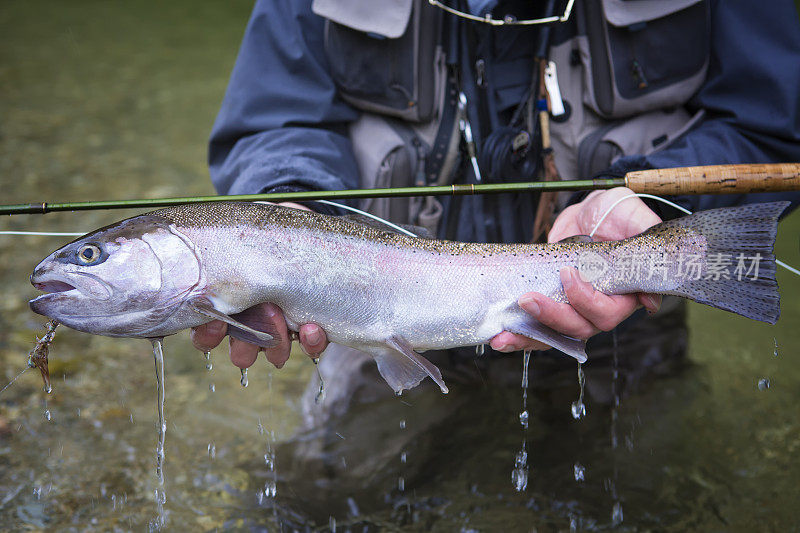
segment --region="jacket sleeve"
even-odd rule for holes
[[[259,0],[255,7],[247,27],[222,105],[211,133],[209,149],[209,166],[213,184],[220,194],[243,194],[274,190],[332,190],[358,187],[358,172],[347,133],[347,124],[357,118],[357,112],[338,98],[329,71],[323,48],[323,19],[311,13],[310,0]]]
[[[756,5],[750,0],[715,0],[711,6],[711,59],[707,80],[691,102],[691,107],[706,110],[706,118],[702,123],[668,148],[650,155],[620,158],[611,168],[617,173],[639,169],[734,163],[800,162],[800,26],[793,0],[776,0]],[[693,210],[706,209],[743,203],[790,199],[796,208],[800,199],[799,193],[764,193],[749,195],[711,195],[678,197],[678,202]]]

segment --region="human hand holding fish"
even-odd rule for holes
[[[538,321],[567,336],[586,340],[602,331],[610,331],[643,305],[651,313],[658,311],[662,295],[642,293],[617,295],[606,295],[582,279],[577,269],[565,266],[558,274],[568,302],[560,303],[538,292],[531,292],[521,295],[518,301],[519,306]],[[637,235],[662,221],[640,198],[631,196],[634,192],[624,186],[613,189],[592,192],[580,202],[567,207],[556,218],[548,237],[548,243],[554,243],[577,236],[593,235],[594,240],[603,241],[620,240]],[[525,350],[546,350],[552,347],[523,336],[504,331],[493,338],[490,344],[496,351],[509,352]],[[629,198],[614,207],[598,227],[602,217],[622,198]]]
[[[260,352],[264,351],[266,359],[278,369],[282,368],[290,356],[292,337],[289,333],[282,311],[274,303],[263,303],[250,308],[252,312],[262,316],[261,320],[270,324],[269,328],[279,331],[281,340],[278,345],[271,347],[264,347],[232,337],[229,340],[229,356],[232,363],[239,368],[246,369],[254,364]],[[192,342],[199,351],[208,352],[217,347],[228,334],[228,324],[220,320],[212,320],[211,322],[192,328],[190,334]],[[313,359],[318,357],[326,349],[328,342],[325,332],[313,322],[301,325],[296,337],[306,354]],[[284,202],[277,205],[303,210],[311,211],[307,206],[291,202]]]

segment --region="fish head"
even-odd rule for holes
[[[147,337],[149,333],[159,329],[202,282],[203,272],[200,259],[192,242],[164,218],[151,215],[142,215],[106,227],[86,235],[58,249],[38,264],[30,278],[32,285],[47,293],[30,301],[29,305],[34,312],[47,316],[74,329],[94,334],[114,336]]]

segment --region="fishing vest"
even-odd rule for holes
[[[646,155],[669,146],[702,119],[703,111],[689,112],[685,106],[705,80],[710,54],[709,0],[587,0],[577,3],[573,16],[574,35],[548,48],[548,60],[555,65],[557,87],[565,112],[550,120],[550,132],[556,167],[562,179],[589,178],[608,168],[618,157],[637,154]],[[463,164],[459,126],[458,89],[449,77],[442,31],[447,16],[425,0],[313,0],[312,11],[326,19],[324,42],[331,73],[341,98],[364,113],[348,129],[364,187],[371,188],[450,184]],[[401,223],[424,226],[435,234],[442,215],[441,203],[434,199],[364,199],[361,207],[379,216]],[[533,63],[520,68],[519,58],[507,60],[500,56],[493,61],[493,71],[484,74],[495,82],[492,97],[501,106],[529,88]]]

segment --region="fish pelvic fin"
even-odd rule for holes
[[[587,361],[586,346],[586,341],[570,337],[562,334],[526,316],[517,319],[504,324],[503,329],[507,331],[539,341],[549,345],[576,359],[578,362],[583,363]]]
[[[282,340],[280,335],[275,329],[272,323],[264,319],[263,315],[255,310],[249,309],[230,316],[217,310],[211,301],[203,297],[193,299],[187,303],[191,309],[200,314],[229,324],[228,333],[231,337],[266,348],[270,348],[279,345]]]
[[[791,202],[773,202],[707,210],[666,222],[665,225],[683,226],[703,235],[706,239],[705,268],[695,279],[686,279],[676,288],[665,293],[679,296],[753,319],[773,324],[777,323],[780,313],[780,299],[776,277],[776,263],[773,249],[777,233],[778,218]],[[716,261],[719,267],[726,266],[726,271],[715,273],[710,269]],[[744,266],[738,271],[740,259],[744,261]]]
[[[372,355],[376,362],[379,372],[393,390],[398,394],[415,387],[426,377],[433,379],[444,394],[450,392],[442,378],[440,370],[423,356],[414,351],[406,340],[397,336],[393,336],[386,340],[386,348],[361,349]]]

